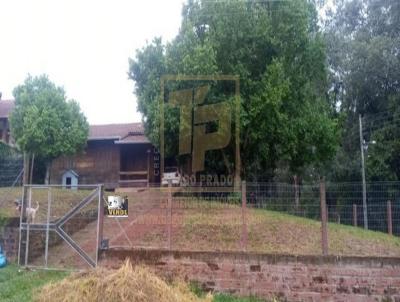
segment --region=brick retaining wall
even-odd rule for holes
[[[243,296],[253,295],[264,298],[278,297],[283,301],[341,301],[362,302],[377,301],[386,302],[390,301],[400,302],[400,258],[347,257],[321,256],[296,256],[242,253],[212,252],[181,252],[177,251],[112,249],[101,252],[101,265],[118,267],[126,258],[130,258],[133,263],[140,263],[149,265],[164,275],[177,276],[183,276],[185,280],[198,282],[206,290],[230,293]]]
[[[7,219],[7,223],[1,226],[0,227],[0,244],[3,248],[8,261],[14,261],[16,258],[18,253],[19,235],[19,222],[20,222],[19,218],[11,218]]]

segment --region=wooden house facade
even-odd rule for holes
[[[81,184],[103,184],[108,188],[147,186],[151,184],[156,184],[160,183],[160,168],[159,164],[160,158],[159,153],[149,141],[145,135],[142,123],[128,123],[124,124],[90,125],[87,145],[84,151],[72,156],[66,156],[55,159],[52,163],[50,173],[50,184],[62,184],[67,187],[72,187]],[[14,142],[10,134],[9,116],[15,105],[13,100],[0,100],[0,141],[13,146]]]
[[[1,141],[7,144],[13,145],[13,141],[10,134],[10,131],[9,116],[11,112],[14,107],[14,101],[10,100],[1,100],[0,98],[0,141]]]
[[[159,172],[159,154],[144,134],[144,130],[141,123],[94,125],[90,126],[89,135],[87,145],[84,151],[73,156],[69,156],[61,157],[53,161],[50,174],[50,180],[52,184],[62,184],[66,186],[71,186],[74,184],[104,184],[106,188],[114,189],[121,187],[137,187],[148,186],[151,184],[156,184],[160,182]]]

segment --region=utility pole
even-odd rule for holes
[[[363,199],[363,207],[364,227],[366,229],[368,229],[368,225],[367,206],[367,202],[366,185],[365,166],[364,149],[364,145],[365,147],[362,131],[363,133],[362,118],[360,113],[359,115],[359,122],[360,138],[361,158],[362,181]]]

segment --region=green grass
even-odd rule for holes
[[[321,221],[296,216],[275,211],[260,209],[248,209],[246,217],[248,237],[247,244],[247,250],[252,252],[303,255],[321,255]],[[178,249],[201,250],[239,250],[242,230],[242,215],[240,207],[232,205],[221,209],[221,205],[206,203],[191,204],[191,209],[172,214],[183,221],[180,228],[176,228],[174,236],[174,248]],[[385,256],[400,257],[400,237],[392,236],[381,232],[364,230],[363,228],[329,223],[328,228],[329,254],[334,255],[365,256]]]
[[[219,293],[217,293],[213,295],[213,302],[269,302],[255,297],[236,297],[231,295]],[[201,288],[199,284],[195,282],[193,282],[189,284],[190,289],[196,296],[200,297],[204,297],[206,294]],[[279,302],[278,300],[270,301],[273,302]]]
[[[46,271],[42,270],[30,271],[24,271],[19,272],[17,265],[11,264],[4,268],[0,269],[0,301],[5,302],[27,302],[32,301],[32,295],[34,291],[49,282],[59,280],[65,277],[68,273],[57,271]]]
[[[213,302],[262,302],[266,300],[261,300],[257,298],[251,297],[245,298],[235,297],[230,295],[220,294],[216,294],[213,299]]]

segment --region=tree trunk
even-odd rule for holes
[[[45,180],[45,184],[48,185],[50,184],[50,175],[51,165],[51,161],[47,161],[46,164],[46,171]]]
[[[32,154],[30,165],[29,178],[29,184],[32,184],[33,182],[33,172],[34,168],[35,154]]]
[[[224,163],[228,171],[228,175],[233,175],[232,171],[231,166],[227,157],[224,151],[221,148],[221,152],[223,159]]]
[[[24,185],[31,184],[32,182],[33,175],[34,161],[34,154],[24,153],[24,164],[23,183]]]
[[[294,182],[294,186],[295,202],[295,208],[298,209],[299,207],[299,185],[298,180],[299,180],[297,175],[294,175],[293,178]]]
[[[27,203],[28,197],[27,199],[28,191],[26,185],[28,185],[29,181],[29,155],[25,152],[24,151],[23,158],[23,182],[23,194],[22,207],[21,209],[22,213],[25,213],[25,211]]]
[[[23,166],[24,169],[23,174],[23,185],[27,185],[29,182],[29,155],[25,152],[24,151],[23,162]]]

